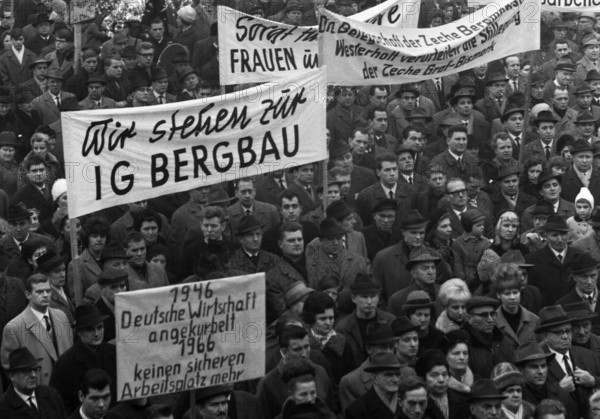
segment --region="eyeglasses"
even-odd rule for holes
[[[461,190],[451,191],[453,192],[448,192],[449,195],[455,196],[459,196],[467,193],[466,189],[459,189]]]
[[[564,329],[560,330],[550,330],[547,332],[558,336],[567,335],[567,336],[572,334],[572,329]]]
[[[472,313],[472,315],[482,318],[494,318],[497,316],[497,312],[493,311],[489,311],[491,312]]]

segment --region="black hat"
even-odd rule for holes
[[[285,407],[280,416],[285,419],[319,419],[323,418],[323,414],[316,403],[286,403]],[[259,8],[256,5],[253,10]]]
[[[587,73],[585,81],[588,82],[594,80],[600,80],[600,73],[598,70],[592,69],[594,70],[591,70]]]
[[[38,13],[36,16],[35,20],[32,24],[33,27],[35,27],[40,24],[46,22],[50,23],[51,24],[55,22],[49,18],[48,14],[44,13]]]
[[[392,329],[389,323],[382,321],[376,321],[368,324],[365,333],[365,345],[379,345],[388,344],[396,342],[397,338],[393,335]]]
[[[552,112],[543,110],[545,111],[540,111],[534,121],[535,123],[546,122],[551,122],[556,123],[557,121]]]
[[[425,108],[421,107],[417,107],[409,114],[411,115],[405,116],[405,120],[411,121],[414,119],[425,119],[426,121],[430,121],[433,119],[432,117]]]
[[[519,346],[516,351],[515,356],[515,365],[519,365],[528,362],[532,361],[545,360],[549,362],[555,355],[552,353],[548,353],[544,352],[540,345],[537,341],[530,341]]]
[[[94,83],[98,83],[104,85],[106,85],[106,80],[104,76],[100,74],[95,73],[90,76],[86,82],[88,84]]]
[[[475,403],[479,401],[492,400],[503,400],[507,398],[507,396],[505,396],[500,392],[495,384],[491,379],[487,378],[481,378],[476,380],[473,384],[471,388],[471,393],[469,399],[469,403]]]
[[[197,74],[196,69],[195,71],[192,67],[186,66],[182,68],[177,70],[177,77],[180,83],[183,83],[183,79],[190,74]]]
[[[521,113],[523,116],[525,112],[524,108],[518,106],[513,104],[509,104],[504,111],[501,118],[501,121],[504,122],[508,120],[509,116],[515,113]]]
[[[329,157],[332,159],[343,156],[347,153],[351,151],[351,148],[348,143],[347,143],[343,141],[336,141],[332,146],[330,150]]]
[[[8,366],[6,369],[7,372],[19,370],[24,369],[36,368],[42,360],[42,358],[37,358],[30,352],[28,348],[24,347],[19,348],[15,349],[9,354],[8,359]]]
[[[93,305],[86,304],[76,307],[75,311],[73,327],[75,329],[81,329],[101,323],[109,316],[102,315],[98,309]]]
[[[397,357],[393,354],[388,352],[380,352],[369,358],[371,359],[369,365],[364,368],[364,372],[376,373],[382,371],[386,371],[391,370],[400,371],[402,366],[399,361]]]
[[[518,164],[502,164],[498,169],[498,173],[495,180],[498,182],[507,177],[513,175],[517,174],[517,176],[520,172],[520,170]]]
[[[588,253],[579,253],[574,256],[572,264],[570,274],[579,274],[587,272],[592,270],[596,270],[600,264],[599,262]]]
[[[394,319],[391,324],[391,329],[394,336],[398,337],[406,333],[413,331],[419,331],[420,327],[414,324],[405,316],[401,316]]]
[[[536,72],[531,75],[530,84],[530,85],[534,86],[532,85],[543,83],[545,84],[547,81],[547,77],[543,74],[539,72]]]
[[[402,218],[401,217],[400,227],[404,229],[424,227],[428,224],[428,220],[421,215],[418,210],[414,209],[406,212]]]
[[[374,214],[382,210],[389,209],[396,211],[398,210],[396,201],[388,198],[384,199],[381,199],[376,202],[373,206],[370,212]]]
[[[5,146],[19,147],[20,143],[18,142],[17,137],[15,133],[11,131],[2,131],[4,132],[0,132],[0,147]]]
[[[124,58],[133,58],[137,56],[136,48],[130,45],[127,45],[123,50],[121,54],[121,57]],[[126,42],[126,37],[125,40]]]
[[[31,214],[27,210],[23,205],[11,205],[9,208],[8,213],[6,217],[6,221],[10,223],[29,219]]]
[[[218,205],[230,203],[238,198],[235,197],[230,197],[225,190],[220,187],[216,187],[210,189],[208,196],[208,200],[207,205],[210,206]]]
[[[565,60],[564,61],[560,61],[556,64],[555,69],[555,71],[562,71],[575,72],[577,67],[576,66],[576,65],[569,61]]]
[[[156,81],[166,79],[168,78],[168,75],[165,69],[159,68],[152,68],[151,71],[151,81]]]
[[[142,87],[150,87],[151,85],[149,78],[143,77],[136,77],[131,80],[129,92],[131,93]]]
[[[129,259],[129,257],[124,249],[117,243],[108,243],[104,248],[102,252],[101,258],[102,262],[103,262],[109,259]]]
[[[29,90],[21,90],[16,94],[15,99],[15,103],[17,104],[21,104],[31,102],[36,96]]]
[[[262,229],[264,227],[257,218],[251,214],[245,215],[240,218],[238,225],[236,229],[236,235],[240,236],[258,229]]]
[[[201,402],[213,397],[223,394],[230,395],[233,391],[233,385],[219,385],[217,386],[207,387],[196,390],[196,402]]]
[[[371,275],[367,274],[358,274],[355,279],[354,284],[353,282],[350,286],[351,293],[356,295],[367,294],[367,295],[378,294],[382,291],[382,287],[379,283],[374,281]]]
[[[403,145],[404,144],[400,144],[396,149],[395,154],[399,156],[400,154],[405,153],[410,153],[413,158],[414,159],[416,155],[416,151]]]
[[[575,124],[580,124],[591,123],[595,124],[597,121],[591,113],[590,111],[585,110],[583,111],[578,112],[577,116],[575,120]]]
[[[343,200],[340,199],[333,202],[327,206],[326,210],[326,214],[327,218],[331,218],[337,220],[341,220],[349,215],[353,212],[350,206]]]
[[[421,290],[416,290],[409,293],[406,299],[406,302],[402,305],[401,309],[405,312],[408,310],[417,309],[431,308],[435,307],[436,303],[432,301],[429,295],[425,291]]]
[[[345,235],[345,231],[338,223],[335,219],[331,218],[326,218],[320,223],[320,227],[319,238],[331,238],[340,237]]]
[[[405,265],[405,270],[409,271],[417,264],[423,262],[438,262],[441,258],[437,253],[433,251],[423,247],[419,247],[411,251],[409,257],[409,261]]]
[[[538,315],[539,319],[538,327],[534,331],[535,333],[539,333],[560,325],[572,323],[573,319],[568,316],[564,310],[560,305],[554,305],[552,306],[548,306],[541,309]]]
[[[45,64],[49,65],[52,61],[51,60],[47,60],[42,56],[38,56],[40,57],[35,58],[35,60],[28,65],[30,66],[28,66],[30,69],[34,67],[39,64]]]
[[[553,206],[550,202],[543,200],[537,202],[531,213],[533,215],[550,215],[554,214],[554,210]]]
[[[47,249],[47,251],[37,259],[38,268],[40,272],[45,273],[50,272],[59,266],[65,264],[65,258],[59,255],[52,249]]]
[[[545,231],[552,231],[567,232],[571,231],[569,227],[562,216],[554,214],[549,216],[545,225],[541,228]]]
[[[571,154],[574,155],[581,152],[588,151],[592,153],[595,151],[595,148],[591,145],[586,140],[582,139],[577,139],[579,140],[576,140],[571,149]]]
[[[184,52],[179,52],[181,53],[176,54],[172,61],[174,64],[179,63],[190,62],[190,57]]]
[[[487,75],[484,80],[486,86],[495,82],[508,82],[508,79],[504,73],[493,73]]]
[[[538,179],[537,188],[538,192],[542,188],[544,183],[548,181],[548,180],[555,179],[557,180],[559,184],[562,183],[562,176],[557,174],[552,173],[552,171],[547,169],[543,170]]]
[[[469,314],[473,309],[483,307],[493,307],[494,309],[498,308],[500,304],[499,301],[493,298],[482,296],[475,296],[471,298],[466,302],[466,309]]]
[[[584,93],[592,93],[593,89],[592,88],[588,83],[584,82],[581,82],[576,88],[574,92],[574,96],[575,94],[576,96]]]
[[[561,305],[567,314],[573,321],[577,322],[594,319],[598,314],[594,312],[590,311],[588,302],[583,301],[578,302],[563,304]]]
[[[108,285],[110,284],[128,280],[128,272],[124,270],[110,267],[102,271],[99,276],[98,283],[100,285]]]

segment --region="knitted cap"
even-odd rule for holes
[[[576,203],[580,200],[585,200],[590,204],[593,209],[595,205],[595,203],[594,198],[590,191],[587,187],[581,187],[581,188],[574,201]]]
[[[510,386],[523,384],[523,376],[517,367],[511,363],[507,362],[501,362],[496,365],[492,371],[491,378],[500,391],[504,390]]]
[[[501,261],[501,259],[499,255],[491,249],[487,248],[484,252],[477,266],[477,272],[480,280],[489,279],[491,273],[495,268]]]
[[[67,183],[66,179],[62,178],[61,179],[57,179],[54,183],[51,190],[51,193],[53,201],[56,201],[62,194],[67,192]]]

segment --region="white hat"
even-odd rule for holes
[[[578,200],[583,199],[589,202],[591,206],[593,209],[595,205],[594,198],[590,191],[587,187],[581,187],[580,191],[579,192],[576,197],[574,202],[577,203]]]
[[[53,201],[57,201],[59,197],[63,194],[67,192],[67,183],[66,179],[62,178],[61,179],[57,179],[54,183],[51,190]]]
[[[177,11],[177,16],[182,20],[188,23],[192,23],[195,21],[197,13],[196,12],[194,8],[189,5],[188,5],[181,8]]]

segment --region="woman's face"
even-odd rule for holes
[[[571,146],[565,146],[561,151],[561,156],[570,163],[573,161],[573,157],[571,153]]]
[[[14,158],[15,154],[15,147],[11,146],[1,146],[0,149],[0,159],[3,161],[8,162],[12,162]]]
[[[448,371],[445,365],[437,365],[427,372],[426,377],[426,381],[427,389],[431,394],[436,395],[442,395],[446,393],[448,388],[448,382],[449,376]]]
[[[465,320],[466,313],[466,306],[465,302],[457,302],[450,299],[447,310],[448,315],[450,319],[460,324]]]
[[[507,388],[501,393],[508,398],[503,400],[502,404],[510,410],[515,411],[519,408],[522,403],[522,387],[519,385],[514,385]]]
[[[154,265],[162,267],[164,270],[166,267],[166,262],[167,264],[166,256],[164,255],[159,254],[151,258],[149,263]]]
[[[518,222],[511,219],[506,219],[501,222],[499,230],[499,234],[500,238],[506,240],[511,241],[516,237],[518,230]]]
[[[469,354],[468,353],[468,346],[464,343],[457,343],[454,347],[450,349],[446,356],[449,367],[451,371],[465,371],[467,367],[468,363]]]
[[[47,249],[46,246],[42,246],[34,251],[31,258],[30,257],[29,261],[34,268],[38,268],[37,260],[39,257],[46,253]]]
[[[31,210],[29,211],[30,215],[30,223],[29,230],[33,232],[37,231],[40,225],[39,220],[39,213],[36,211]]]
[[[315,322],[312,327],[315,332],[319,334],[324,335],[330,332],[333,328],[334,320],[335,320],[333,308],[329,308],[322,313],[315,315]]]
[[[10,50],[12,46],[11,39],[9,34],[7,34],[4,39],[3,42],[4,50],[6,51]]]
[[[450,239],[452,234],[452,229],[451,222],[449,217],[444,217],[443,219],[438,222],[436,229],[436,237],[442,241],[446,241]]]
[[[540,175],[542,171],[542,166],[543,165],[539,164],[529,168],[527,172],[529,181],[533,184],[537,184]]]

